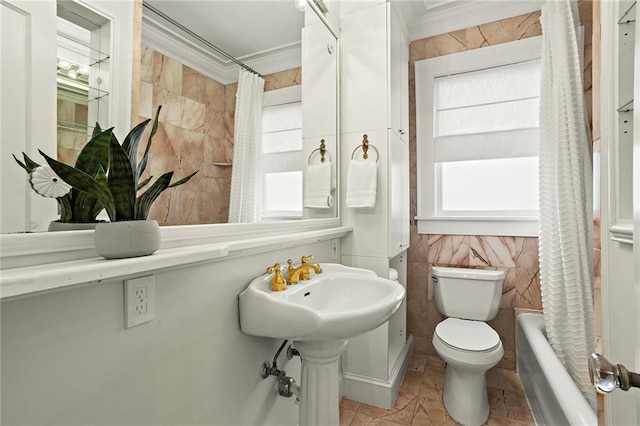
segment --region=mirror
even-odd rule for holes
[[[254,179],[259,187],[256,203],[259,221],[337,217],[337,206],[326,201],[322,208],[304,208],[303,185],[315,185],[303,182],[309,166],[322,164],[322,156],[316,151],[324,139],[325,162],[336,161],[337,55],[334,36],[310,8],[297,9],[293,1],[218,1],[214,2],[158,0],[144,2],[139,91],[138,122],[153,117],[160,104],[159,125],[150,154],[149,173],[156,176],[173,169],[177,179],[199,169],[198,174],[187,184],[163,193],[152,208],[149,216],[164,225],[227,223],[234,161],[234,138],[239,62],[264,76],[264,101],[262,113],[262,135],[256,167],[245,168],[242,179]],[[335,48],[331,51],[327,47],[331,42]]]
[[[287,152],[281,147],[263,155],[281,154],[265,164],[282,166],[279,170],[268,169],[269,177],[261,176],[261,181],[272,183],[263,204],[278,195],[282,200],[295,200],[294,207],[270,208],[273,214],[262,217],[265,222],[298,219],[337,218],[336,204],[324,208],[300,208],[307,165],[320,163],[320,141],[325,140],[326,157],[333,165],[331,191],[335,197],[337,153],[337,56],[336,38],[308,4],[304,12],[295,11],[294,1],[220,1],[212,2],[161,0],[148,3],[178,22],[183,21],[191,26],[186,32],[165,21],[148,19],[153,14],[143,7],[143,45],[136,62],[140,67],[139,79],[127,79],[117,73],[121,66],[116,60],[116,50],[128,52],[129,48],[121,48],[116,42],[131,37],[111,37],[113,58],[104,62],[107,67],[105,79],[120,86],[108,96],[109,106],[97,112],[99,118],[108,112],[107,126],[115,126],[117,136],[122,139],[128,130],[142,119],[153,116],[156,105],[161,104],[160,127],[154,140],[152,173],[174,170],[176,179],[198,169],[197,179],[165,193],[155,204],[153,216],[165,225],[225,223],[227,216],[232,165],[236,83],[239,66],[210,48],[209,44],[219,46],[265,76],[265,109],[300,102],[302,144]],[[3,178],[3,185],[13,182],[15,197],[3,189],[3,206],[25,205],[20,214],[22,223],[2,228],[2,233],[46,230],[47,222],[56,218],[54,201],[34,195],[10,154],[27,151],[35,160],[39,146],[47,153],[56,152],[55,139],[50,137],[52,128],[40,126],[48,137],[39,137],[37,126],[32,126],[33,139],[22,146],[4,144],[11,139],[3,133],[3,170],[15,170],[11,178]],[[30,104],[39,106],[30,115],[41,117],[55,115],[55,94],[49,90],[39,90],[50,78],[36,78],[34,73],[29,91],[36,94]],[[126,24],[132,3],[76,0],[57,0],[66,5],[77,3],[98,10],[119,9],[112,14]],[[48,30],[42,33],[42,39],[56,38],[55,7],[37,3],[47,20],[33,20],[34,26],[42,22]],[[91,110],[73,109],[87,119],[87,135],[91,129]],[[116,93],[133,93],[133,105],[119,101]],[[67,129],[81,134],[85,131],[65,118]],[[46,55],[46,70],[55,66],[55,55]],[[3,90],[15,82],[4,70]],[[282,183],[286,173],[294,173],[296,184]],[[126,26],[116,26],[112,32],[119,34],[130,29]],[[70,163],[74,157],[67,150],[60,157]],[[9,122],[8,108],[3,108],[2,121]],[[74,139],[72,150],[79,152],[79,146]],[[26,184],[15,188],[18,177]],[[272,131],[286,132],[292,129],[286,127]],[[203,42],[199,37],[211,38],[210,42]],[[297,33],[297,40],[286,38]],[[297,51],[297,58],[290,53]],[[75,65],[71,70],[80,71]]]

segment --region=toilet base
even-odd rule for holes
[[[488,419],[489,413],[489,407],[486,382],[486,372],[472,372],[460,370],[447,364],[445,379],[443,400],[445,407],[449,415],[457,422],[465,426],[476,426],[481,425]]]

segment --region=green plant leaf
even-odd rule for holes
[[[71,222],[73,219],[73,213],[71,204],[71,193],[68,193],[62,197],[56,199],[60,208],[60,214],[61,212],[60,221],[63,222]]]
[[[95,176],[101,168],[103,170],[108,167],[109,155],[109,142],[113,134],[113,127],[102,132],[97,122],[92,137],[83,148],[76,161],[75,168],[91,176]],[[72,211],[72,221],[77,222],[94,222],[96,218],[97,212],[93,213],[99,204],[100,207],[98,212],[102,209],[100,201],[94,196],[88,193],[81,191],[77,188],[73,188],[71,201]]]
[[[85,192],[77,191],[78,195],[78,199],[74,198],[73,204],[75,208],[73,222],[96,222],[97,216],[103,208],[103,206],[99,199]],[[107,178],[104,170],[101,166],[95,176],[97,182],[106,187],[107,185]]]
[[[96,181],[103,186],[106,187],[108,186],[107,182],[107,178],[105,170],[101,166],[95,176]],[[97,216],[104,207],[99,199],[95,199],[95,203],[91,208],[91,215],[95,221]]]
[[[30,171],[29,169],[24,163],[17,159],[17,158],[13,153],[12,155],[14,159],[18,164],[19,165],[28,173],[30,173]]]
[[[17,159],[17,158],[13,153],[12,155],[15,160],[27,173],[31,173],[34,169],[40,166],[39,164],[33,161],[23,152],[24,163]]]
[[[182,179],[177,181],[169,186],[169,188],[171,188],[179,186],[187,182],[195,175],[200,171],[198,170],[197,170],[188,176]]]
[[[113,129],[111,128],[95,135],[85,144],[78,157],[75,164],[75,168],[88,174],[91,176],[95,176],[101,166],[104,170],[108,167],[109,155],[109,142],[113,134]]]
[[[89,193],[98,198],[108,213],[109,217],[112,221],[116,219],[116,212],[113,197],[107,185],[102,184],[91,176],[68,165],[57,161],[47,155],[43,152],[39,151],[57,175],[70,185],[81,191]]]
[[[168,188],[174,172],[167,172],[161,176],[140,196],[136,199],[135,214],[135,220],[146,220],[148,216],[151,205],[164,190]]]
[[[40,166],[41,165],[35,162],[31,159],[23,152],[23,157],[27,166],[28,167],[32,170]]]
[[[94,196],[88,193],[80,191],[76,191],[76,195],[74,195],[73,202],[74,215],[72,221],[77,222],[95,222],[97,214],[102,210],[102,203]]]
[[[146,127],[151,120],[150,119],[146,119],[133,128],[127,135],[124,140],[122,144],[122,148],[127,154],[132,162],[132,169],[136,169],[137,157],[137,151],[140,139],[146,128]]]
[[[107,178],[107,182],[109,190],[113,197],[116,214],[116,221],[134,220],[136,194],[136,187],[134,183],[134,176],[128,156],[113,135],[110,141],[109,170]]]
[[[144,180],[140,183],[138,184],[137,189],[138,191],[145,187],[151,180],[153,177],[151,174],[149,177]]]
[[[136,170],[136,182],[142,174],[146,168],[148,157],[149,152],[153,139],[153,138],[157,131],[158,125],[159,114],[162,107],[162,105],[159,105],[157,110],[151,132],[149,136],[147,144],[145,149],[144,154]]]
[[[101,128],[98,122],[96,122],[96,124],[92,133],[92,138],[96,136],[100,133],[102,132]]]
[[[146,127],[150,120],[150,118],[140,123],[129,132],[124,141],[122,145],[123,150],[127,153],[132,171],[136,171],[134,174],[134,184],[137,189],[138,187],[138,183],[139,175],[137,175],[137,155],[138,150],[139,142]]]

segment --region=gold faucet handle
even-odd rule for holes
[[[302,264],[306,264],[306,263],[314,258],[312,255],[307,255],[309,256],[302,256],[301,258],[301,262]]]
[[[281,264],[277,263],[270,267],[265,271],[269,274],[274,274],[271,283],[271,291],[282,291],[286,290],[286,282],[283,277],[281,273]]]
[[[286,274],[288,283],[291,284],[297,284],[297,280],[293,280],[292,278],[295,271],[295,267],[294,269],[293,264],[292,258],[287,260],[288,266],[287,272]]]
[[[281,270],[281,265],[278,263],[277,263],[272,266],[267,268],[266,273],[270,273],[269,274],[282,271]]]

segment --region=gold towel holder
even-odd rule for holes
[[[369,156],[368,153],[369,148],[373,148],[376,154],[376,163],[379,163],[380,156],[379,152],[375,146],[375,145],[369,143],[367,134],[364,134],[362,144],[356,147],[352,152],[351,159],[355,159],[355,155],[359,148],[364,152],[362,156],[364,160],[367,160]]]
[[[325,161],[325,156],[328,156],[329,163],[330,161],[331,163],[332,159],[330,152],[326,149],[325,140],[321,139],[320,143],[320,147],[313,150],[310,154],[308,158],[308,163],[311,164],[311,160],[315,153],[319,152],[321,157],[321,162],[324,163]]]

